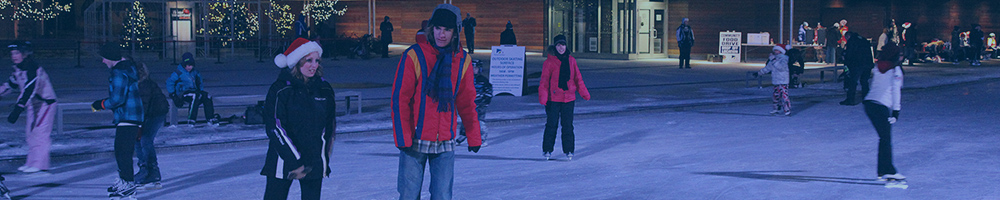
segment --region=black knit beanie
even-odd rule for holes
[[[100,48],[99,55],[104,58],[110,60],[115,61],[122,60],[121,48],[120,44],[114,42],[110,42],[105,44]]]

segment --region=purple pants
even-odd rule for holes
[[[26,131],[26,142],[28,146],[28,152],[25,166],[37,168],[43,170],[48,170],[50,167],[50,153],[51,141],[50,134],[52,130],[57,111],[57,103],[50,104],[40,103],[29,103],[26,108],[27,112]]]

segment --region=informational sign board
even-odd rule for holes
[[[170,8],[171,12],[171,20],[177,21],[182,20],[190,21],[191,19],[191,10],[188,8]]]
[[[521,46],[506,45],[504,46],[492,46],[491,50],[490,65],[490,82],[493,86],[493,94],[495,95],[504,93],[516,96],[522,96],[524,87],[525,55],[525,47]]]
[[[720,32],[719,51],[719,55],[723,56],[723,63],[739,63],[741,58],[742,34],[741,32]]]
[[[748,33],[747,36],[747,44],[756,45],[770,45],[770,37],[768,32],[764,32],[760,33]]]

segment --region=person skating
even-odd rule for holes
[[[385,15],[383,23],[382,21],[380,25],[381,36],[380,36],[383,49],[382,50],[382,58],[388,58],[388,45],[392,43],[393,41],[392,33],[394,30],[392,23],[390,21],[390,17]]]
[[[464,28],[464,32],[466,39],[467,48],[467,52],[470,54],[474,54],[475,40],[475,29],[477,25],[476,19],[475,18],[471,16],[471,13],[467,13],[466,17],[462,22],[462,28]]]
[[[513,26],[511,22],[509,20],[506,25],[506,29],[502,32],[501,33],[500,40],[500,44],[503,45],[517,45],[517,41],[516,36],[513,30]]]
[[[788,96],[788,81],[789,76],[788,63],[789,58],[785,55],[786,49],[780,46],[774,46],[766,64],[764,68],[753,74],[755,78],[763,74],[771,73],[772,83],[774,87],[772,98],[773,108],[770,114],[775,115],[783,113],[786,116],[790,116],[790,100]]]
[[[58,108],[55,93],[48,75],[45,70],[35,62],[30,42],[17,42],[8,46],[10,52],[14,70],[7,82],[0,84],[0,96],[5,96],[19,90],[19,94],[7,121],[13,124],[17,121],[22,112],[27,110],[25,128],[28,151],[25,164],[17,169],[25,173],[33,173],[50,169],[50,154],[51,140],[50,136]]]
[[[982,53],[984,49],[984,32],[982,31],[982,27],[978,24],[972,24],[973,29],[969,32],[969,44],[971,53],[970,58],[970,65],[975,66],[980,66],[981,64],[980,60]]]
[[[853,106],[858,104],[856,95],[858,83],[860,83],[862,90],[862,94],[867,94],[869,90],[868,78],[871,76],[870,72],[874,62],[872,57],[871,46],[867,39],[855,32],[848,32],[848,42],[846,46],[847,47],[844,54],[847,76],[844,81],[844,88],[846,92],[846,96],[845,100],[840,102],[840,105],[849,105]]]
[[[478,60],[473,62],[473,70],[475,77],[474,84],[476,88],[476,97],[475,101],[477,114],[480,125],[480,129],[482,144],[481,146],[487,146],[487,138],[488,134],[484,119],[486,114],[486,109],[491,102],[494,95],[493,94],[492,84],[489,82],[489,78],[482,74],[482,69],[483,67],[481,63],[477,63]],[[455,142],[459,145],[467,138],[465,129],[464,129],[463,125],[459,124],[460,134]]]
[[[482,143],[479,122],[476,111],[474,77],[470,69],[471,56],[461,49],[459,37],[461,25],[459,8],[449,4],[440,4],[433,11],[426,31],[428,35],[427,42],[412,45],[405,51],[396,71],[391,103],[394,145],[400,150],[397,187],[400,199],[412,200],[420,198],[425,168],[429,165],[431,199],[451,199],[454,180],[455,152],[456,114],[461,118],[468,137],[468,151],[479,152]]]
[[[144,121],[141,127],[141,135],[139,140],[135,146],[135,153],[137,160],[137,165],[139,169],[134,178],[139,189],[157,189],[161,188],[161,174],[158,165],[158,161],[154,141],[159,129],[163,127],[169,107],[166,97],[156,82],[150,79],[148,69],[145,64],[136,64],[139,80],[139,95],[144,106]],[[137,62],[133,59],[128,59],[134,62]]]
[[[578,92],[584,100],[591,100],[591,95],[584,82],[575,58],[570,53],[565,36],[559,35],[553,38],[554,44],[548,47],[549,54],[543,64],[539,88],[538,86],[539,101],[545,108],[547,118],[544,131],[542,150],[546,159],[550,159],[555,141],[557,129],[561,123],[562,129],[562,151],[571,160],[575,151],[575,137],[573,121],[576,96]]]
[[[219,126],[219,118],[214,111],[214,105],[212,97],[203,88],[204,84],[203,79],[199,71],[195,69],[195,61],[192,53],[189,52],[182,55],[182,62],[166,81],[166,88],[176,107],[181,107],[186,104],[190,103],[187,124],[193,127],[196,122],[198,108],[204,104],[204,115],[210,126]]]
[[[139,94],[138,77],[138,69],[132,61],[123,59],[120,44],[111,42],[102,46],[99,52],[103,62],[110,70],[110,78],[109,97],[104,99],[94,101],[91,107],[94,111],[107,110],[113,110],[114,116],[113,124],[116,126],[114,144],[115,157],[119,176],[113,186],[108,188],[109,197],[113,199],[122,198],[134,198],[136,191],[136,185],[134,181],[134,170],[132,161],[136,140],[141,132],[139,127],[144,121],[144,108]]]
[[[871,89],[865,98],[864,105],[865,113],[874,127],[879,137],[877,169],[878,179],[891,181],[896,180],[905,180],[906,177],[900,174],[894,166],[893,162],[891,132],[891,127],[899,118],[900,108],[901,90],[903,83],[903,71],[900,65],[904,59],[901,54],[899,48],[892,44],[888,44],[883,49],[883,55],[876,64],[876,68],[872,69]]]
[[[266,97],[264,113],[266,134],[269,140],[265,163],[260,174],[268,177],[263,200],[282,200],[287,198],[292,181],[298,180],[301,187],[301,200],[320,200],[323,177],[328,177],[331,172],[329,165],[331,151],[335,140],[336,120],[335,94],[329,83],[323,79],[323,69],[320,63],[323,50],[318,43],[299,37],[283,53],[276,56],[275,64],[282,69],[277,80],[271,85]]]
[[[687,18],[683,18],[681,23],[676,30],[676,38],[680,50],[679,61],[679,68],[690,68],[690,51],[694,44],[694,34],[692,28],[688,25],[689,19]]]
[[[786,45],[786,51],[785,55],[789,58],[788,62],[789,76],[789,86],[793,88],[798,88],[802,86],[799,80],[800,74],[804,73],[805,61],[803,54],[803,52],[798,49],[793,47],[793,45]]]

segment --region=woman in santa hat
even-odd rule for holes
[[[297,38],[285,52],[276,56],[275,64],[282,69],[278,79],[272,84],[268,92],[264,108],[265,130],[270,141],[265,164],[260,174],[268,177],[264,199],[286,199],[293,180],[298,180],[301,187],[301,199],[320,199],[320,192],[322,185],[322,178],[330,176],[329,162],[336,126],[334,92],[330,84],[322,78],[321,57],[323,51],[318,43],[302,38]]]

